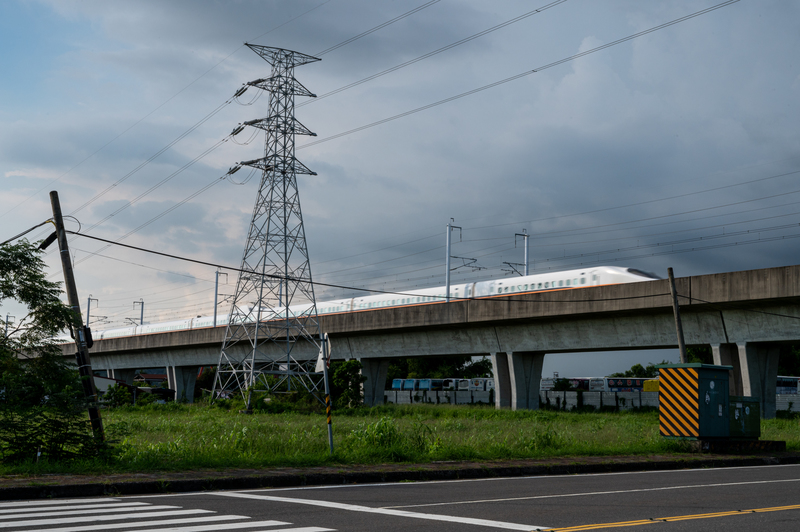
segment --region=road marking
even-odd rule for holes
[[[268,520],[266,521],[251,521],[232,524],[203,525],[197,526],[183,527],[156,528],[148,530],[148,532],[209,532],[225,530],[264,527],[272,527],[282,525],[291,525],[291,523],[279,521]],[[268,532],[294,531],[298,532],[305,529],[299,528],[275,529]],[[323,532],[332,530],[314,527],[306,527],[309,532],[316,531]],[[53,532],[49,530],[45,532]]]
[[[138,514],[102,515],[74,517],[70,517],[61,519],[44,519],[20,521],[0,523],[0,528],[9,528],[14,526],[21,527],[87,522],[98,521],[109,521],[126,519],[130,517],[140,519],[154,517],[162,517],[184,515],[188,515],[200,513],[215,513],[209,510],[174,510],[172,511],[166,511]]]
[[[126,528],[164,526],[200,523],[207,523],[215,521],[221,521],[243,519],[251,519],[247,516],[231,515],[221,515],[219,516],[207,516],[191,518],[171,519],[166,520],[127,522],[122,525],[117,525],[117,528]],[[94,525],[72,526],[56,528],[48,528],[46,532],[79,532],[106,531],[110,528],[108,524],[103,524],[99,525]],[[233,528],[233,524],[229,523],[224,523],[225,528],[229,529]]]
[[[141,506],[121,508],[114,507],[110,508],[106,507],[91,509],[71,509],[67,511],[62,510],[54,511],[58,508],[48,508],[49,511],[37,513],[29,513],[32,511],[27,509],[22,513],[6,514],[0,515],[0,520],[4,520],[22,518],[45,517],[57,517],[75,515],[80,515],[110,513],[131,512],[158,510],[180,509],[181,507],[177,506],[163,505],[150,505],[140,502]]]
[[[73,510],[77,508],[85,509],[106,508],[117,508],[139,506],[147,506],[151,507],[150,503],[136,502],[119,503],[105,504],[90,504],[78,506],[73,505],[67,506],[49,506],[45,507],[39,506],[32,506],[24,508],[0,509],[0,514],[19,513],[25,512],[48,511],[56,511]]]
[[[270,489],[258,488],[250,490],[238,490],[242,492],[272,492],[322,490],[357,489],[367,487],[411,487],[419,485],[436,484],[487,482],[509,482],[540,479],[555,480],[573,479],[577,480],[589,477],[636,475],[672,474],[691,473],[703,473],[708,474],[722,471],[772,469],[796,467],[800,467],[800,464],[774,464],[776,465],[753,466],[710,467],[696,468],[614,472],[606,473],[587,473],[575,474],[515,476],[468,479],[420,481],[408,482],[393,482],[333,485],[302,486]],[[209,492],[201,491],[193,492],[162,494],[125,496],[126,499],[182,497],[201,495],[205,495]]]
[[[522,530],[526,531],[541,530],[546,527],[462,517],[412,512],[401,510],[382,508],[377,508],[326,501],[259,495],[248,493],[226,492],[211,492],[207,494],[221,496],[278,502],[301,504],[350,511],[387,515],[452,523],[470,524],[479,526],[512,530]]]
[[[271,492],[316,490],[331,489],[355,489],[367,486],[372,487],[412,487],[416,485],[433,484],[465,483],[511,481],[539,479],[572,479],[576,480],[589,477],[665,474],[696,473],[708,473],[744,469],[749,470],[800,467],[800,464],[774,464],[776,465],[753,466],[737,466],[710,468],[706,467],[700,468],[636,471],[630,471],[603,473],[590,473],[554,475],[541,475],[498,477],[471,479],[439,480],[406,482],[393,482],[358,484],[308,486],[268,489],[261,488],[250,490],[239,490],[243,492],[260,492],[267,491]],[[187,496],[187,492],[182,494],[154,495],[135,496],[137,498],[167,497],[174,496]],[[201,495],[207,492],[195,492],[194,495]]]
[[[636,526],[659,523],[722,517],[737,515],[745,515],[755,513],[792,510],[800,509],[800,505],[791,505],[789,506],[773,507],[743,510],[738,510],[708,513],[646,519],[633,521],[579,525],[571,527],[556,528],[546,529],[546,532],[577,532],[585,530]]]
[[[657,523],[657,521],[649,520],[639,520],[637,521],[619,522],[609,523],[590,525],[586,525],[571,527],[551,529],[545,529],[549,532],[577,532],[585,530],[591,530],[605,528],[609,528],[626,527],[653,524]]]
[[[800,482],[800,479],[781,479],[775,480],[723,483],[718,483],[698,485],[667,486],[663,487],[621,490],[590,492],[560,494],[505,498],[445,502],[383,507],[385,509],[408,508],[441,506],[515,501],[559,498],[589,496],[604,495],[611,495],[672,490],[735,486],[761,484],[779,483]]]
[[[31,506],[59,505],[93,503],[110,502],[117,502],[121,500],[117,498],[103,498],[101,499],[69,499],[47,500],[41,500],[17,502],[0,503],[0,508],[5,508],[9,507],[16,508]]]

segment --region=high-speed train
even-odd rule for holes
[[[495,297],[544,291],[563,290],[605,285],[648,281],[660,279],[653,274],[631,268],[602,266],[594,268],[566,271],[451,285],[450,300]],[[442,303],[446,301],[446,287],[442,287],[405,291],[401,293],[384,294],[317,302],[318,315],[364,311],[386,308],[425,304]],[[214,325],[212,315],[193,318],[97,331],[93,333],[94,340],[210,327]],[[299,314],[307,311],[310,305],[300,305],[289,308],[289,313]],[[229,315],[217,315],[217,326],[229,324]]]

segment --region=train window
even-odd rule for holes
[[[541,289],[542,287],[542,283],[538,283],[538,289]]]
[[[561,280],[558,282],[558,286],[561,287],[563,286],[563,280]]]
[[[581,285],[586,284],[586,278],[584,277],[583,276],[580,280]]]
[[[566,286],[570,286],[570,281],[568,278],[566,281]]]
[[[593,275],[592,278],[593,281],[597,281],[598,280],[598,276],[597,275]]]
[[[524,286],[525,291],[526,290],[528,289],[528,285],[526,283]]]
[[[498,289],[498,293],[502,293],[503,290],[502,287],[499,287]]]
[[[573,281],[573,285],[578,285],[578,280],[576,277]]]
[[[504,292],[508,293],[507,292],[509,291],[509,287],[505,287]]]
[[[545,282],[544,285],[545,288],[549,288],[550,283],[549,282]]]

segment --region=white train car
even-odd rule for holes
[[[608,266],[566,271],[451,285],[450,300],[493,297],[544,291],[563,290],[605,285],[648,281],[660,279],[654,275],[637,269]],[[325,315],[415,305],[442,303],[447,299],[445,286],[390,294],[384,293],[360,297],[317,302],[317,315]],[[94,333],[94,339],[105,339],[144,334],[152,334],[213,326],[213,316],[202,316],[196,318],[112,329]],[[289,307],[289,315],[300,315],[309,311],[310,303]],[[271,312],[266,309],[261,318],[266,321],[285,318],[278,312]],[[229,315],[217,315],[217,325],[228,325]]]

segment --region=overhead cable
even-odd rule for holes
[[[113,245],[174,259],[233,271],[259,275],[268,278],[282,280],[292,277],[269,274],[261,274],[253,271],[231,266],[209,262],[157,251],[112,241],[83,233],[71,231],[65,231],[70,234],[104,242]],[[318,286],[374,293],[413,297],[421,295],[416,294],[355,287],[312,281],[311,283]],[[670,294],[653,294],[642,296],[633,296],[617,298],[561,301],[550,301],[567,303],[615,300],[635,299],[664,296]],[[455,299],[450,297],[451,301],[468,300],[484,300],[484,297],[472,297],[466,298],[462,297]],[[514,301],[528,303],[534,302],[529,300],[522,300],[504,299],[504,301]],[[430,296],[444,301],[444,296]],[[538,299],[536,302],[546,302]]]
[[[568,0],[556,0],[556,1],[489,28],[480,32],[435,50],[362,79],[320,95],[313,99],[296,104],[297,108],[317,102],[327,97],[344,91],[390,73],[438,54],[502,28],[558,5]]]
[[[565,63],[645,35],[738,2],[740,0],[729,0],[711,7],[651,28],[594,48],[519,74],[449,97],[427,105],[420,107],[368,124],[321,139],[304,144],[295,148],[299,150],[333,140],[411,115],[480,92]]]
[[[394,18],[357,35],[313,55],[319,57],[357,40],[372,33],[411,15],[432,5],[439,2],[441,0],[432,0],[428,2]]]
[[[242,44],[229,54],[159,105],[90,154],[71,167],[56,178],[53,179],[32,194],[4,213],[0,214],[0,218],[10,213],[35,196],[50,187],[54,183],[60,180],[104,149],[159,110],[213,70],[245,46]],[[332,0],[328,0],[315,7],[306,11],[284,23],[269,30],[255,38],[259,38],[297,19],[331,1]],[[197,124],[192,130],[218,112],[219,108],[208,115]],[[226,101],[221,107],[231,102]],[[81,209],[87,205],[83,205],[77,210]]]

